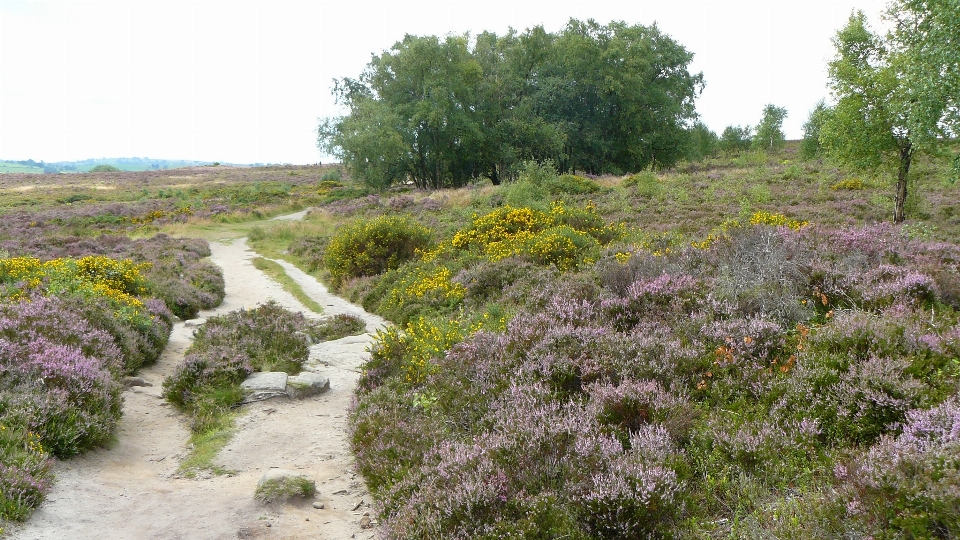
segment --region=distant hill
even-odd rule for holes
[[[18,161],[8,160],[0,160],[0,173],[46,173],[50,174],[88,172],[95,167],[101,165],[113,166],[122,171],[140,171],[173,169],[186,167],[207,166],[221,163],[207,161],[153,159],[143,157],[133,157],[129,158],[112,158],[90,159],[79,161],[67,161],[46,163],[42,161],[37,162],[31,159]],[[222,163],[223,165],[238,166],[242,167],[247,165]]]

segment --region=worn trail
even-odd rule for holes
[[[275,400],[244,406],[234,437],[215,461],[235,473],[222,476],[203,474],[192,480],[177,476],[178,460],[187,454],[188,430],[181,415],[160,397],[162,380],[176,369],[192,339],[193,325],[176,323],[171,340],[157,364],[137,374],[153,386],[134,387],[124,393],[124,412],[114,446],[59,463],[56,469],[57,481],[48,498],[27,523],[12,532],[11,537],[19,540],[90,539],[225,539],[374,538],[374,531],[359,526],[370,499],[360,477],[354,476],[346,431],[347,412],[371,335],[365,334],[313,346],[308,367],[331,379],[330,391],[302,401]],[[227,296],[219,308],[200,314],[203,318],[272,300],[309,317],[314,315],[249,262],[255,255],[241,238],[230,243],[211,243],[212,260],[223,269]],[[252,498],[260,476],[271,467],[295,470],[316,480],[318,496],[301,504],[260,504]],[[362,317],[370,333],[386,324],[383,320],[329,293],[322,284],[285,262],[279,261],[309,295],[326,308],[325,315],[348,313]],[[313,508],[313,501],[322,502],[325,509]]]

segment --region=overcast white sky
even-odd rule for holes
[[[311,163],[330,160],[315,148],[316,119],[339,113],[330,94],[332,78],[358,76],[372,55],[389,48],[406,34],[423,35],[525,29],[539,23],[556,32],[572,17],[606,23],[616,20],[659,27],[695,54],[691,72],[703,71],[707,87],[696,104],[704,122],[718,133],[729,124],[756,124],[766,103],[787,107],[789,114],[784,125],[787,138],[799,138],[808,113],[819,99],[826,96],[826,63],[833,53],[830,39],[854,9],[863,9],[875,24],[885,2],[876,0],[656,1],[404,1],[193,1],[53,2],[0,0],[0,159],[71,160],[106,157],[143,157],[249,163]]]

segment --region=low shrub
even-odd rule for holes
[[[840,488],[833,502],[842,518],[840,524],[843,530],[866,536],[908,538],[951,538],[960,534],[960,477],[957,473],[960,468],[960,430],[960,407],[954,398],[931,409],[911,411],[907,414],[899,435],[886,435],[874,446],[849,462],[839,464],[833,469]]]
[[[324,264],[335,282],[340,284],[345,278],[375,275],[396,268],[404,262],[413,258],[418,250],[424,249],[429,245],[431,230],[408,218],[388,216],[382,216],[369,221],[358,221],[341,227],[330,240],[324,255]]]
[[[43,500],[52,483],[53,478],[51,461],[38,435],[17,424],[5,425],[4,416],[0,414],[0,526],[4,520],[17,521],[25,520]],[[8,401],[0,388],[0,404]]]
[[[302,476],[290,476],[277,479],[268,479],[259,483],[255,491],[255,497],[259,502],[268,503],[289,499],[295,497],[305,498],[313,496],[316,491],[316,486],[314,481]]]
[[[287,311],[274,302],[269,302],[251,310],[243,309],[208,319],[206,323],[195,332],[195,338],[175,372],[163,382],[163,397],[192,417],[192,430],[199,432],[220,426],[224,414],[244,398],[239,385],[251,373],[257,371],[284,371],[295,375],[309,355],[307,335],[311,341],[330,335],[330,324],[319,326],[299,313]],[[332,323],[339,326],[354,325],[352,320]]]
[[[597,182],[584,177],[571,174],[563,174],[547,181],[547,186],[551,194],[557,195],[562,194],[580,195],[594,193],[600,191],[601,187]]]
[[[645,171],[626,177],[623,181],[623,186],[635,189],[638,196],[645,198],[654,198],[661,194],[664,188],[656,174],[651,171]]]
[[[836,191],[841,190],[846,190],[851,191],[862,190],[866,187],[863,181],[858,178],[849,178],[837,182],[830,186],[831,189]]]

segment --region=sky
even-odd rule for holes
[[[696,105],[702,120],[718,134],[728,125],[757,124],[767,103],[788,108],[783,130],[789,140],[802,137],[802,125],[819,99],[828,97],[826,65],[833,55],[831,39],[855,9],[862,9],[876,26],[885,3],[877,0],[523,1],[276,1],[0,1],[0,159],[58,161],[111,157],[141,157],[246,163],[312,163],[333,161],[315,147],[318,119],[342,114],[330,94],[333,78],[357,77],[371,59],[407,35],[438,35],[523,30],[538,24],[557,32],[572,18],[654,25],[695,54],[689,71],[703,73],[707,84]]]

